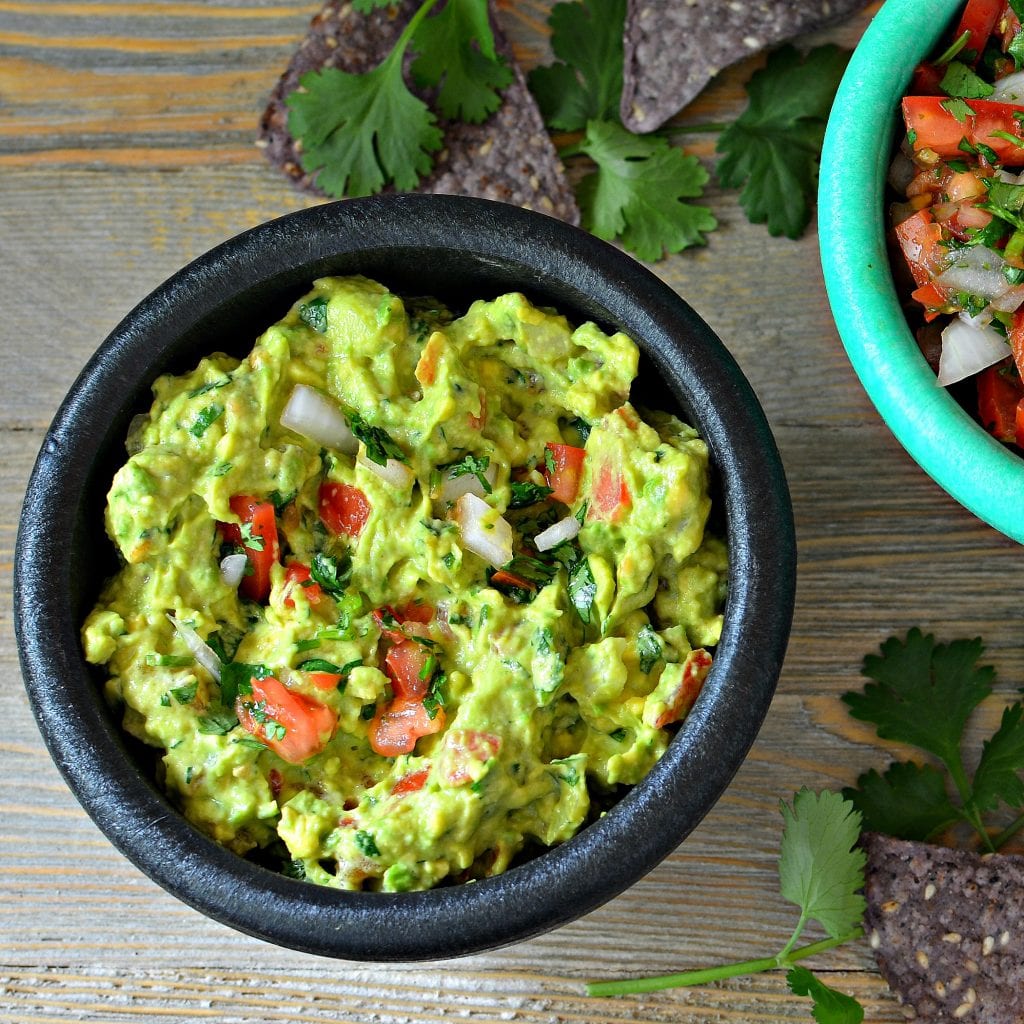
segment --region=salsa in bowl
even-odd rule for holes
[[[903,209],[896,210],[913,263],[930,262],[921,245],[942,231],[940,218],[977,205],[966,192],[979,152],[971,137],[977,122],[961,108],[973,100],[946,94],[905,98],[924,87],[918,69],[934,62],[966,11],[958,0],[888,0],[875,17],[854,53],[834,103],[824,144],[819,195],[819,228],[822,262],[831,308],[850,361],[887,425],[915,460],[962,505],[1015,540],[1024,540],[1024,462],[1012,445],[991,435],[979,417],[975,381],[956,381],[949,390],[938,382],[938,346],[923,352],[907,315],[917,324],[937,310],[936,295],[918,294],[930,302],[931,309],[914,302],[910,292],[931,287],[934,273],[912,281],[890,218],[895,197],[889,184],[895,154],[903,143],[908,160],[928,161],[928,148],[947,169],[949,165],[929,146],[937,120],[960,131],[955,142],[959,156],[948,154],[955,166],[935,181],[937,189],[922,189],[908,199],[905,189],[924,167],[917,164],[909,179],[903,166]],[[1017,286],[997,268],[973,267],[974,252],[942,248],[943,271],[995,270],[1008,290]],[[974,300],[957,305],[958,292],[971,292],[949,281],[941,299],[944,315],[981,313]],[[972,68],[954,52],[946,62],[938,83],[954,62]],[[962,232],[981,230],[980,223],[956,225]],[[998,354],[1004,360],[1013,354],[1005,340]],[[913,123],[906,124],[903,110],[909,110]],[[998,148],[1008,144],[996,137]]]
[[[777,453],[756,399],[721,343],[676,295],[627,256],[557,221],[502,205],[454,198],[409,196],[353,201],[305,210],[237,237],[185,268],[128,316],[82,373],[52,425],[30,484],[18,543],[17,622],[27,689],[46,741],[73,790],[109,838],[162,886],[212,917],[272,942],[333,957],[406,960],[457,955],[524,939],[585,913],[636,880],[672,850],[706,814],[743,759],[768,707],[781,664],[792,610],[795,554],[788,497]],[[538,616],[556,617],[577,641],[614,607],[598,548],[617,536],[580,505],[608,497],[607,522],[641,502],[644,483],[620,460],[609,486],[602,482],[605,454],[631,447],[644,465],[673,464],[668,445],[694,448],[693,480],[706,476],[712,510],[707,525],[729,551],[721,622],[710,622],[715,659],[695,702],[658,757],[636,747],[630,764],[630,729],[662,730],[684,708],[630,693],[630,721],[612,722],[592,741],[608,747],[607,771],[632,788],[580,814],[586,775],[567,702],[553,718],[540,698],[553,652],[573,675],[561,628],[548,643]],[[601,407],[575,409],[591,432],[543,409],[513,433],[490,400],[531,395],[529,379],[486,388],[494,433],[483,427],[478,389],[448,410],[455,435],[445,451],[412,441],[418,413],[397,400],[393,419],[359,399],[359,389],[394,356],[409,400],[438,381],[463,380],[439,324],[456,324],[481,298],[507,341],[513,311],[547,348],[567,337],[552,309],[562,314],[608,368]],[[314,373],[289,381],[252,421],[229,404],[245,400],[223,379],[271,370],[269,354],[252,341],[280,322],[316,357],[319,328],[351,306],[353,290],[365,296],[363,330],[413,328],[414,296],[430,295],[455,315],[433,313],[413,361],[400,344],[337,363],[335,387]],[[185,491],[173,533],[202,512],[187,558],[207,575],[201,594],[179,573],[172,588],[181,603],[154,598],[138,650],[119,650],[131,612],[104,583],[163,545],[144,482],[124,472],[124,438],[157,487]],[[460,724],[468,662],[496,639],[503,654],[523,665],[528,706],[497,692],[490,727],[517,716],[553,743],[534,761],[503,759],[483,734],[507,739],[478,719]],[[631,631],[593,640],[620,649],[620,667],[580,656],[579,686],[637,686],[641,675],[685,674],[686,653],[663,636],[641,651],[642,614],[662,629],[675,596],[659,586],[620,610]],[[379,861],[401,829],[370,815],[371,800],[420,809],[407,828],[431,831],[429,796],[444,782],[455,795],[435,821],[453,867],[386,867],[360,878],[350,867]],[[559,796],[531,802],[557,845],[516,851],[503,830],[485,830],[479,851],[455,843],[462,810],[492,806],[486,792],[493,784],[527,807],[536,791]],[[215,841],[219,811],[199,826],[182,811],[181,794],[195,782],[197,803],[219,799],[195,769],[252,772],[261,774],[242,799],[240,846]],[[346,809],[333,806],[326,745],[351,734],[360,764],[372,736],[381,748]],[[162,462],[178,443],[204,451],[200,484],[209,504]],[[178,736],[169,733],[191,714],[222,718],[201,735],[187,718],[194,756],[161,761]],[[288,813],[295,852],[255,835],[295,799]],[[472,574],[466,606],[450,604],[427,580]],[[270,427],[270,458],[255,466],[232,448]],[[508,565],[501,518],[509,525],[514,547],[560,581],[544,587],[536,564]],[[115,477],[127,495],[109,524],[122,554],[105,540],[104,508]],[[263,623],[232,622],[244,584]],[[305,730],[281,708],[286,696],[316,708]],[[118,658],[140,669],[112,707],[102,692],[128,673]],[[400,701],[419,726],[406,730],[385,728]],[[428,573],[405,573],[394,552],[427,559]],[[280,868],[297,860],[327,885],[289,877]],[[559,800],[582,827],[558,833]],[[303,771],[319,756],[325,777],[302,787]],[[253,634],[231,651],[223,623]],[[363,570],[357,546],[374,547],[375,574]],[[640,428],[637,408],[671,412]],[[83,657],[78,631],[93,612],[85,639],[94,668]],[[122,581],[125,592],[152,586],[143,576]],[[512,510],[513,484],[533,504]],[[666,491],[651,508],[652,517],[675,499]],[[530,627],[507,629],[517,607]],[[341,582],[361,572],[356,596]],[[338,753],[337,777],[355,772]],[[529,635],[514,653],[503,640]],[[530,784],[513,785],[517,762]],[[160,785],[177,772],[174,797]],[[707,514],[698,495],[694,523]],[[637,356],[616,335],[637,342]],[[69,542],[54,550],[55,530]]]

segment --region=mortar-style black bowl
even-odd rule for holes
[[[693,310],[650,272],[608,244],[545,216],[490,202],[442,196],[390,196],[319,206],[272,221],[229,240],[184,268],[128,314],[90,360],[57,413],[42,446],[28,489],[17,542],[15,599],[20,655],[29,698],[48,748],[76,797],[115,846],[167,891],[217,920],[271,942],[317,954],[357,960],[418,960],[467,954],[521,940],[575,919],[631,885],[674,849],[704,817],[730,781],[756,736],[773,694],[788,639],[795,588],[795,548],[791,507],[779,455],[758,401],[725,347]],[[155,786],[143,750],[132,745],[102,697],[100,677],[83,662],[78,629],[116,563],[102,524],[105,494],[123,454],[129,419],[150,404],[150,385],[161,372],[184,370],[234,337],[239,355],[320,276],[351,273],[375,277],[399,293],[433,294],[455,306],[515,289],[579,322],[586,319],[633,336],[644,354],[633,400],[675,410],[697,427],[710,446],[719,529],[727,534],[730,563],[724,633],[702,694],[660,763],[601,818],[571,840],[493,878],[424,892],[392,894],[342,892],[287,878],[225,850],[186,821]]]

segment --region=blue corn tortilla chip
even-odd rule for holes
[[[511,48],[496,21],[491,7],[496,46],[514,71],[514,81],[502,92],[502,106],[483,124],[471,124],[439,119],[445,137],[431,174],[421,181],[418,192],[475,196],[529,208],[578,225],[580,216],[570,184],[521,71],[512,58]],[[299,190],[323,196],[314,176],[302,169],[299,148],[289,132],[286,99],[306,72],[332,67],[357,74],[372,70],[389,53],[419,2],[407,0],[363,14],[341,0],[330,0],[312,20],[308,32],[273,91],[261,119],[257,143],[271,164],[283,172]],[[414,87],[413,91],[429,102],[429,93]]]
[[[865,931],[884,978],[901,1002],[913,1007],[918,1021],[987,1024],[1020,1024],[1024,1019],[1024,855],[984,855],[869,833],[862,841],[867,854]]]
[[[836,22],[866,5],[864,0],[670,0],[629,0],[624,35],[624,81],[620,112],[623,123],[634,132],[652,132],[690,102],[720,70],[767,47]]]

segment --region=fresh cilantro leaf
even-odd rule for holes
[[[646,674],[650,672],[662,655],[662,646],[658,637],[652,626],[648,622],[637,634],[636,646],[640,661],[640,670]]]
[[[183,705],[192,703],[196,696],[198,688],[198,680],[180,687],[171,688],[169,692],[178,703]]]
[[[933,754],[950,767],[960,766],[960,743],[966,721],[976,706],[991,693],[994,670],[990,667],[975,667],[983,649],[980,639],[955,641],[947,645],[936,643],[934,637],[915,628],[908,632],[905,644],[892,637],[881,646],[881,655],[869,655],[864,659],[863,674],[876,682],[866,684],[862,693],[852,692],[842,695],[853,718],[874,723],[880,738],[908,743]]]
[[[219,403],[211,403],[198,413],[195,419],[189,427],[189,433],[196,438],[200,438],[212,424],[224,414],[225,407]]]
[[[725,187],[742,188],[740,202],[752,223],[766,223],[770,234],[797,238],[807,226],[816,189],[821,148],[827,116],[850,54],[834,45],[815,48],[802,58],[792,46],[784,46],[771,54],[765,67],[752,76],[747,86],[749,105],[742,115],[720,135],[716,148],[722,155],[717,174]]]
[[[511,496],[508,509],[519,509],[531,506],[543,500],[553,493],[553,488],[528,482],[511,482]]]
[[[851,932],[858,926],[866,905],[864,897],[857,892],[864,884],[865,852],[856,846],[861,828],[861,815],[838,794],[826,791],[818,795],[804,787],[794,797],[792,808],[783,801],[779,806],[785,822],[779,858],[780,891],[784,898],[801,908],[801,921],[816,920],[834,940]]]
[[[944,774],[932,765],[919,765],[913,762],[895,762],[881,775],[873,769],[857,778],[857,788],[845,788],[842,793],[862,815],[864,830],[878,832],[908,840],[924,841],[937,834],[959,818],[960,814],[949,798]]]
[[[356,846],[362,853],[368,857],[380,857],[380,852],[372,833],[362,830],[356,832],[354,839]]]
[[[969,66],[953,59],[948,65],[939,87],[949,96],[970,99],[980,99],[990,96],[994,91],[994,87],[978,76]]]
[[[1024,219],[1021,214],[1024,209],[1024,185],[1001,181],[997,178],[985,179],[988,189],[988,193],[984,202],[978,205],[992,214],[1001,221],[1009,224],[1018,229],[1024,228]]]
[[[203,734],[220,735],[225,735],[233,730],[240,723],[232,710],[211,712],[198,718],[197,723],[198,731]]]
[[[981,811],[993,809],[1001,801],[1015,808],[1024,807],[1024,780],[1020,777],[1024,769],[1024,706],[1018,703],[1004,709],[999,730],[984,744],[982,754],[973,778],[972,795],[974,805]]]
[[[336,597],[343,593],[351,578],[352,569],[351,558],[346,555],[339,559],[328,555],[322,552],[317,552],[310,561],[310,578],[330,595]]]
[[[244,522],[240,524],[240,535],[243,546],[254,551],[264,551],[265,539],[262,534],[253,533],[253,524],[250,522]]]
[[[587,557],[582,557],[572,565],[569,571],[568,586],[569,597],[581,620],[585,624],[590,624],[593,613],[593,607],[597,592],[597,586]]]
[[[940,102],[940,107],[944,109],[949,113],[960,123],[965,123],[968,116],[974,116],[975,112],[962,98],[954,97]]]
[[[1006,49],[1007,55],[1013,58],[1015,66],[1015,70],[1020,70],[1024,65],[1024,30],[1017,32],[1012,39]]]
[[[321,296],[299,305],[298,313],[301,320],[315,331],[322,334],[326,333],[328,323],[327,314],[328,300]]]
[[[191,399],[207,393],[212,390],[219,389],[231,383],[230,375],[225,377],[208,382],[193,389],[187,393],[187,397]]]
[[[426,0],[406,26],[389,55],[372,71],[357,76],[332,67],[305,73],[300,79],[300,87],[287,97],[289,132],[301,145],[300,163],[308,173],[315,173],[317,186],[333,198],[377,194],[389,182],[402,192],[414,189],[433,166],[432,154],[441,148],[443,136],[429,107],[409,91],[403,76],[403,60],[410,41],[436,0]]]
[[[704,234],[715,229],[717,222],[707,207],[682,202],[687,198],[700,197],[709,176],[698,160],[656,136],[636,136],[619,125],[605,121],[590,121],[580,147],[599,168],[582,178],[576,190],[584,226],[598,237],[608,240],[618,237],[625,248],[647,261],[659,260],[666,252],[675,253],[690,246],[705,244]]]
[[[623,29],[627,5],[626,0],[583,0],[576,2],[555,4],[547,21],[551,29],[551,47],[558,61],[551,65],[534,69],[529,75],[529,85],[547,125],[560,131],[582,131],[590,120],[618,121],[623,78]]]
[[[499,108],[502,101],[498,91],[508,86],[513,80],[513,73],[496,51],[486,0],[448,0],[442,10],[420,24],[412,44],[418,55],[411,68],[414,79],[421,85],[440,86],[435,101],[441,114],[450,119],[476,123],[482,122]]]
[[[266,678],[272,674],[267,666],[260,664],[251,664],[239,662],[231,662],[222,666],[219,684],[222,704],[229,709],[233,707],[239,695],[246,695],[251,693],[251,681],[254,677],[259,679]]]
[[[492,487],[485,474],[491,462],[488,455],[478,457],[469,452],[461,461],[445,467],[449,479],[454,479],[464,475],[474,474],[487,495],[492,493]]]
[[[439,710],[445,707],[447,702],[445,690],[447,683],[447,677],[444,672],[437,672],[431,681],[430,687],[423,701],[423,706],[431,722],[435,719]]]
[[[857,1000],[826,985],[805,967],[796,964],[787,972],[787,981],[792,992],[800,996],[810,996],[813,1001],[812,1015],[819,1024],[861,1024],[864,1017],[864,1009]]]
[[[386,431],[381,428],[368,424],[359,413],[352,412],[346,415],[351,430],[355,437],[365,445],[367,458],[379,465],[385,465],[390,457],[401,462],[408,462],[407,456]]]

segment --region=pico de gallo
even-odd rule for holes
[[[107,670],[106,692],[129,733],[160,751],[160,782],[187,817],[227,847],[310,881],[347,889],[405,891],[500,873],[521,853],[565,841],[654,765],[700,693],[721,629],[727,564],[724,544],[705,530],[710,508],[707,447],[693,429],[667,413],[637,411],[628,400],[639,356],[632,340],[536,307],[517,293],[475,303],[459,318],[431,300],[404,300],[379,283],[359,278],[323,278],[241,358],[212,354],[189,373],[157,379],[152,406],[131,428],[127,463],[116,473],[108,495],[105,525],[123,561],[82,628],[86,657]]]
[[[889,183],[900,194],[890,211],[895,244],[904,257],[910,303],[907,309],[922,351],[936,372],[939,385],[947,386],[995,438],[1024,453],[1024,96],[1024,0],[968,0],[942,52],[917,67],[901,107],[906,134],[890,170]]]

